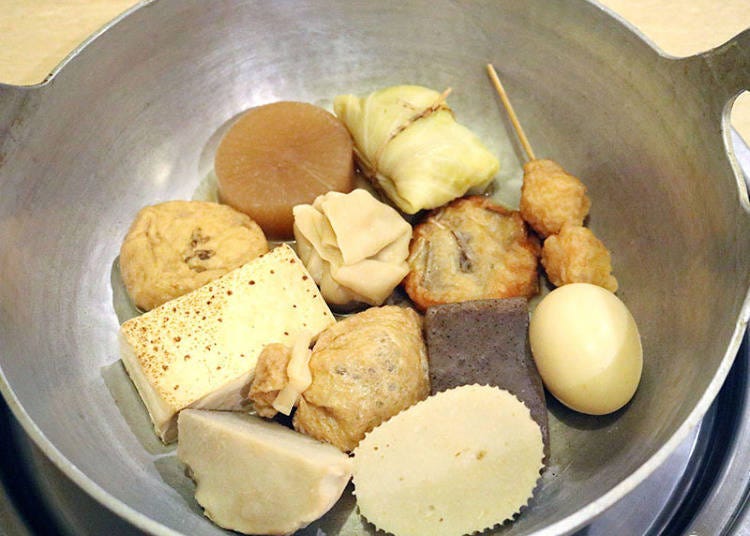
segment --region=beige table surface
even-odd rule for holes
[[[38,84],[71,51],[90,34],[117,15],[138,2],[134,0],[0,0],[0,82],[21,85]],[[602,2],[631,22],[667,53],[678,56],[687,56],[717,46],[750,26],[750,0],[603,0]],[[750,94],[745,93],[736,101],[732,117],[733,125],[750,142]]]

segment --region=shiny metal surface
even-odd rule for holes
[[[613,251],[622,297],[640,324],[646,359],[643,382],[628,409],[606,418],[582,417],[551,403],[552,466],[532,507],[503,534],[565,534],[585,524],[639,484],[682,442],[710,405],[729,370],[747,321],[750,280],[750,202],[735,165],[727,157],[729,135],[725,106],[739,90],[750,87],[750,32],[703,56],[682,60],[664,58],[600,7],[584,1],[384,2],[212,2],[160,0],[132,12],[77,52],[45,85],[28,88],[0,87],[0,342],[0,388],[16,416],[49,458],[89,494],[142,529],[159,534],[213,534],[221,532],[202,517],[190,484],[170,448],[161,447],[151,433],[147,417],[117,360],[117,286],[112,267],[128,223],[141,205],[174,198],[189,198],[209,169],[217,131],[241,109],[286,98],[326,104],[339,92],[364,92],[384,85],[407,82],[454,89],[451,102],[460,120],[473,127],[503,159],[503,177],[518,177],[521,169],[482,66],[490,60],[497,66],[537,153],[553,157],[586,181],[594,203],[589,224]],[[370,531],[344,509],[317,525],[329,533]]]
[[[660,467],[630,493],[580,531],[574,536],[606,536],[629,534],[646,536],[686,534],[707,535],[722,534],[740,536],[750,531],[750,520],[742,519],[749,488],[740,486],[727,488],[725,479],[716,479],[717,473],[740,479],[747,475],[747,466],[733,461],[744,456],[750,446],[750,436],[733,432],[750,424],[748,368],[750,353],[747,334],[745,342],[717,399],[701,422]],[[0,435],[8,440],[0,445],[0,486],[13,502],[0,501],[0,533],[4,536],[27,536],[51,533],[74,536],[97,536],[105,533],[111,536],[142,536],[142,532],[99,505],[68,478],[42,453],[8,413],[7,407],[0,398]],[[688,528],[709,519],[716,522],[697,530]],[[20,515],[5,516],[3,508],[20,511]],[[726,500],[719,502],[714,499],[720,495]],[[725,439],[731,436],[737,437],[737,441]]]

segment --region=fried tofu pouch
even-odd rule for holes
[[[298,431],[334,445],[343,451],[352,451],[365,434],[384,421],[428,396],[430,392],[427,355],[422,333],[422,318],[412,309],[393,306],[371,308],[342,320],[323,332],[314,346],[309,364],[312,375],[312,384],[301,396],[293,421],[294,428]]]
[[[289,382],[287,368],[292,355],[292,348],[280,343],[272,343],[265,346],[258,357],[254,378],[247,396],[253,403],[254,408],[259,417],[272,418],[277,414],[277,410],[272,406],[279,393]]]
[[[196,289],[243,265],[268,251],[268,243],[260,227],[246,215],[227,206],[209,202],[177,200],[145,207],[139,211],[126,236],[120,250],[120,267],[123,281],[131,299],[138,308],[147,311]]]
[[[430,213],[426,220],[415,227],[408,261],[411,270],[404,281],[405,291],[421,311],[435,305],[481,299],[517,297],[530,297],[538,292],[538,264],[539,246],[537,238],[531,233],[517,211],[509,211],[482,196],[469,196],[455,201]]]

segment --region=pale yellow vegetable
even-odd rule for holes
[[[452,111],[445,102],[446,95],[424,87],[405,85],[385,88],[361,98],[351,95],[339,95],[334,100],[334,112],[344,123],[353,137],[357,159],[365,174],[404,212],[413,214],[423,209],[435,208],[463,195],[471,188],[485,189],[499,169],[499,162],[470,130],[456,122]]]

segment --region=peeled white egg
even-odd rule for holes
[[[538,304],[530,320],[529,335],[532,354],[545,386],[562,403],[574,410],[593,415],[604,415],[620,409],[633,397],[640,381],[643,362],[641,340],[635,320],[623,302],[611,292],[598,286],[585,283],[563,285],[550,293]]]

